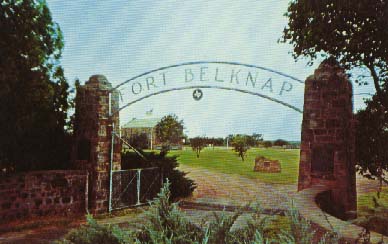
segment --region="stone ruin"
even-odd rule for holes
[[[298,188],[299,191],[309,188],[315,185],[321,185],[326,186],[329,190],[327,195],[330,200],[330,206],[337,217],[345,219],[354,218],[354,214],[357,208],[356,203],[355,154],[355,119],[353,113],[353,102],[352,85],[344,71],[338,64],[326,61],[321,64],[312,76],[308,77],[305,83],[304,105],[302,127],[299,171]]]
[[[75,114],[74,143],[72,153],[72,161],[75,168],[82,170],[87,170],[89,174],[88,190],[89,194],[88,210],[92,213],[102,213],[107,212],[109,201],[109,177],[110,163],[112,160],[112,170],[121,170],[121,145],[118,137],[112,137],[112,133],[119,134],[119,114],[114,112],[118,110],[119,104],[119,96],[118,92],[111,92],[112,86],[105,76],[101,75],[93,75],[85,84],[78,87],[77,92]],[[109,103],[110,98],[112,102],[110,107]]]
[[[259,156],[255,158],[255,162],[254,171],[256,172],[275,173],[280,173],[281,171],[281,165],[279,161],[277,160],[271,160],[261,156]]]

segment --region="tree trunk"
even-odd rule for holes
[[[371,65],[367,65],[367,66],[371,73],[373,79],[375,90],[376,88],[376,93],[378,97],[378,101],[379,100],[381,105],[385,108],[387,108],[388,107],[385,100],[384,95],[380,86],[379,82],[379,78],[373,65],[374,64],[369,64]]]

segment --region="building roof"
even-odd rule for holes
[[[162,119],[160,118],[144,118],[140,119],[134,118],[133,119],[121,127],[124,128],[151,128],[155,127],[157,123]]]

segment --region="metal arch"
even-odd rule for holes
[[[231,90],[240,92],[257,96],[261,97],[280,104],[290,108],[296,111],[296,112],[303,113],[301,109],[279,100],[262,94],[248,91],[240,89],[232,88],[217,86],[208,86],[201,85],[197,86],[191,86],[185,87],[175,88],[164,90],[150,94],[135,100],[123,106],[116,111],[114,111],[112,115],[118,113],[125,108],[144,99],[157,95],[173,91],[185,90],[189,89],[202,88],[211,88],[225,90]]]
[[[303,81],[299,79],[281,72],[271,69],[260,66],[248,64],[246,64],[238,62],[216,61],[194,61],[192,62],[186,62],[178,64],[166,66],[151,70],[138,75],[131,78],[123,82],[111,89],[111,91],[112,91],[136,79],[141,77],[158,71],[165,70],[170,68],[174,68],[182,66],[194,65],[201,64],[220,64],[233,65],[242,66],[250,68],[254,68],[259,69],[278,74],[279,75],[289,78],[303,84],[305,83]]]

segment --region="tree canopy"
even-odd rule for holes
[[[190,144],[192,148],[192,150],[196,152],[197,158],[199,158],[201,150],[206,146],[207,142],[207,138],[201,137],[195,137],[190,139]]]
[[[381,179],[382,169],[387,169],[387,157],[386,153],[387,137],[386,133],[387,129],[388,97],[387,89],[388,71],[388,0],[360,0],[356,1],[334,0],[322,0],[318,1],[304,0],[294,0],[290,2],[286,16],[289,21],[283,32],[283,36],[280,40],[293,46],[293,56],[296,60],[303,56],[310,59],[310,64],[319,56],[335,60],[346,69],[360,68],[362,74],[355,78],[358,84],[365,84],[372,78],[376,93],[367,104],[367,108],[357,113],[358,122],[356,140],[357,163],[361,172],[367,176]]]
[[[184,126],[183,120],[179,120],[179,119],[175,114],[171,114],[163,117],[157,124],[155,128],[156,136],[157,138],[163,145],[168,147],[173,144],[180,144],[184,136],[183,132]]]
[[[277,139],[273,144],[275,146],[282,146],[290,144],[288,143],[290,142],[288,142],[285,140],[281,139]]]
[[[289,5],[287,13],[285,14],[289,21],[288,26],[284,28],[282,42],[293,44],[293,55],[295,59],[302,57],[306,57],[310,58],[310,63],[320,55],[324,57],[334,57],[344,68],[349,69],[356,67],[362,68],[368,72],[373,81],[378,97],[379,102],[387,108],[388,102],[388,98],[383,96],[382,87],[388,78],[388,37],[388,1],[384,0],[360,0],[356,1],[338,0],[322,0],[318,1],[304,0],[293,0]],[[363,84],[367,82],[364,72],[363,75],[359,76],[357,81]]]
[[[234,151],[237,152],[238,156],[241,157],[242,161],[243,161],[249,147],[248,141],[249,137],[250,136],[238,134],[234,136],[231,142],[231,143],[234,147]]]
[[[388,152],[387,148],[388,142],[388,113],[382,111],[382,108],[377,101],[377,97],[376,95],[366,102],[367,106],[365,109],[359,111],[356,116],[358,123],[357,122],[356,139],[356,151],[357,163],[360,167],[358,169],[364,176],[380,180],[381,186],[383,181],[388,182],[388,175],[386,175],[388,168]],[[385,84],[382,90],[384,95],[388,97],[388,84]]]
[[[237,140],[234,138],[246,138],[244,139],[246,142],[247,146],[253,147],[257,147],[258,146],[262,143],[263,139],[263,135],[262,134],[254,133],[252,135],[242,134],[237,134],[233,135],[233,134],[228,135],[229,140],[233,143],[234,140]]]
[[[273,143],[270,141],[264,141],[263,144],[264,147],[267,148],[272,147]]]
[[[0,95],[0,168],[10,171],[15,170],[45,169],[52,168],[62,168],[69,155],[68,138],[65,129],[67,118],[67,111],[69,107],[68,98],[68,84],[64,76],[63,68],[58,64],[63,46],[63,37],[59,26],[52,20],[50,12],[45,1],[41,0],[26,0],[22,1],[12,0],[5,0],[0,2],[0,82],[1,86]]]

